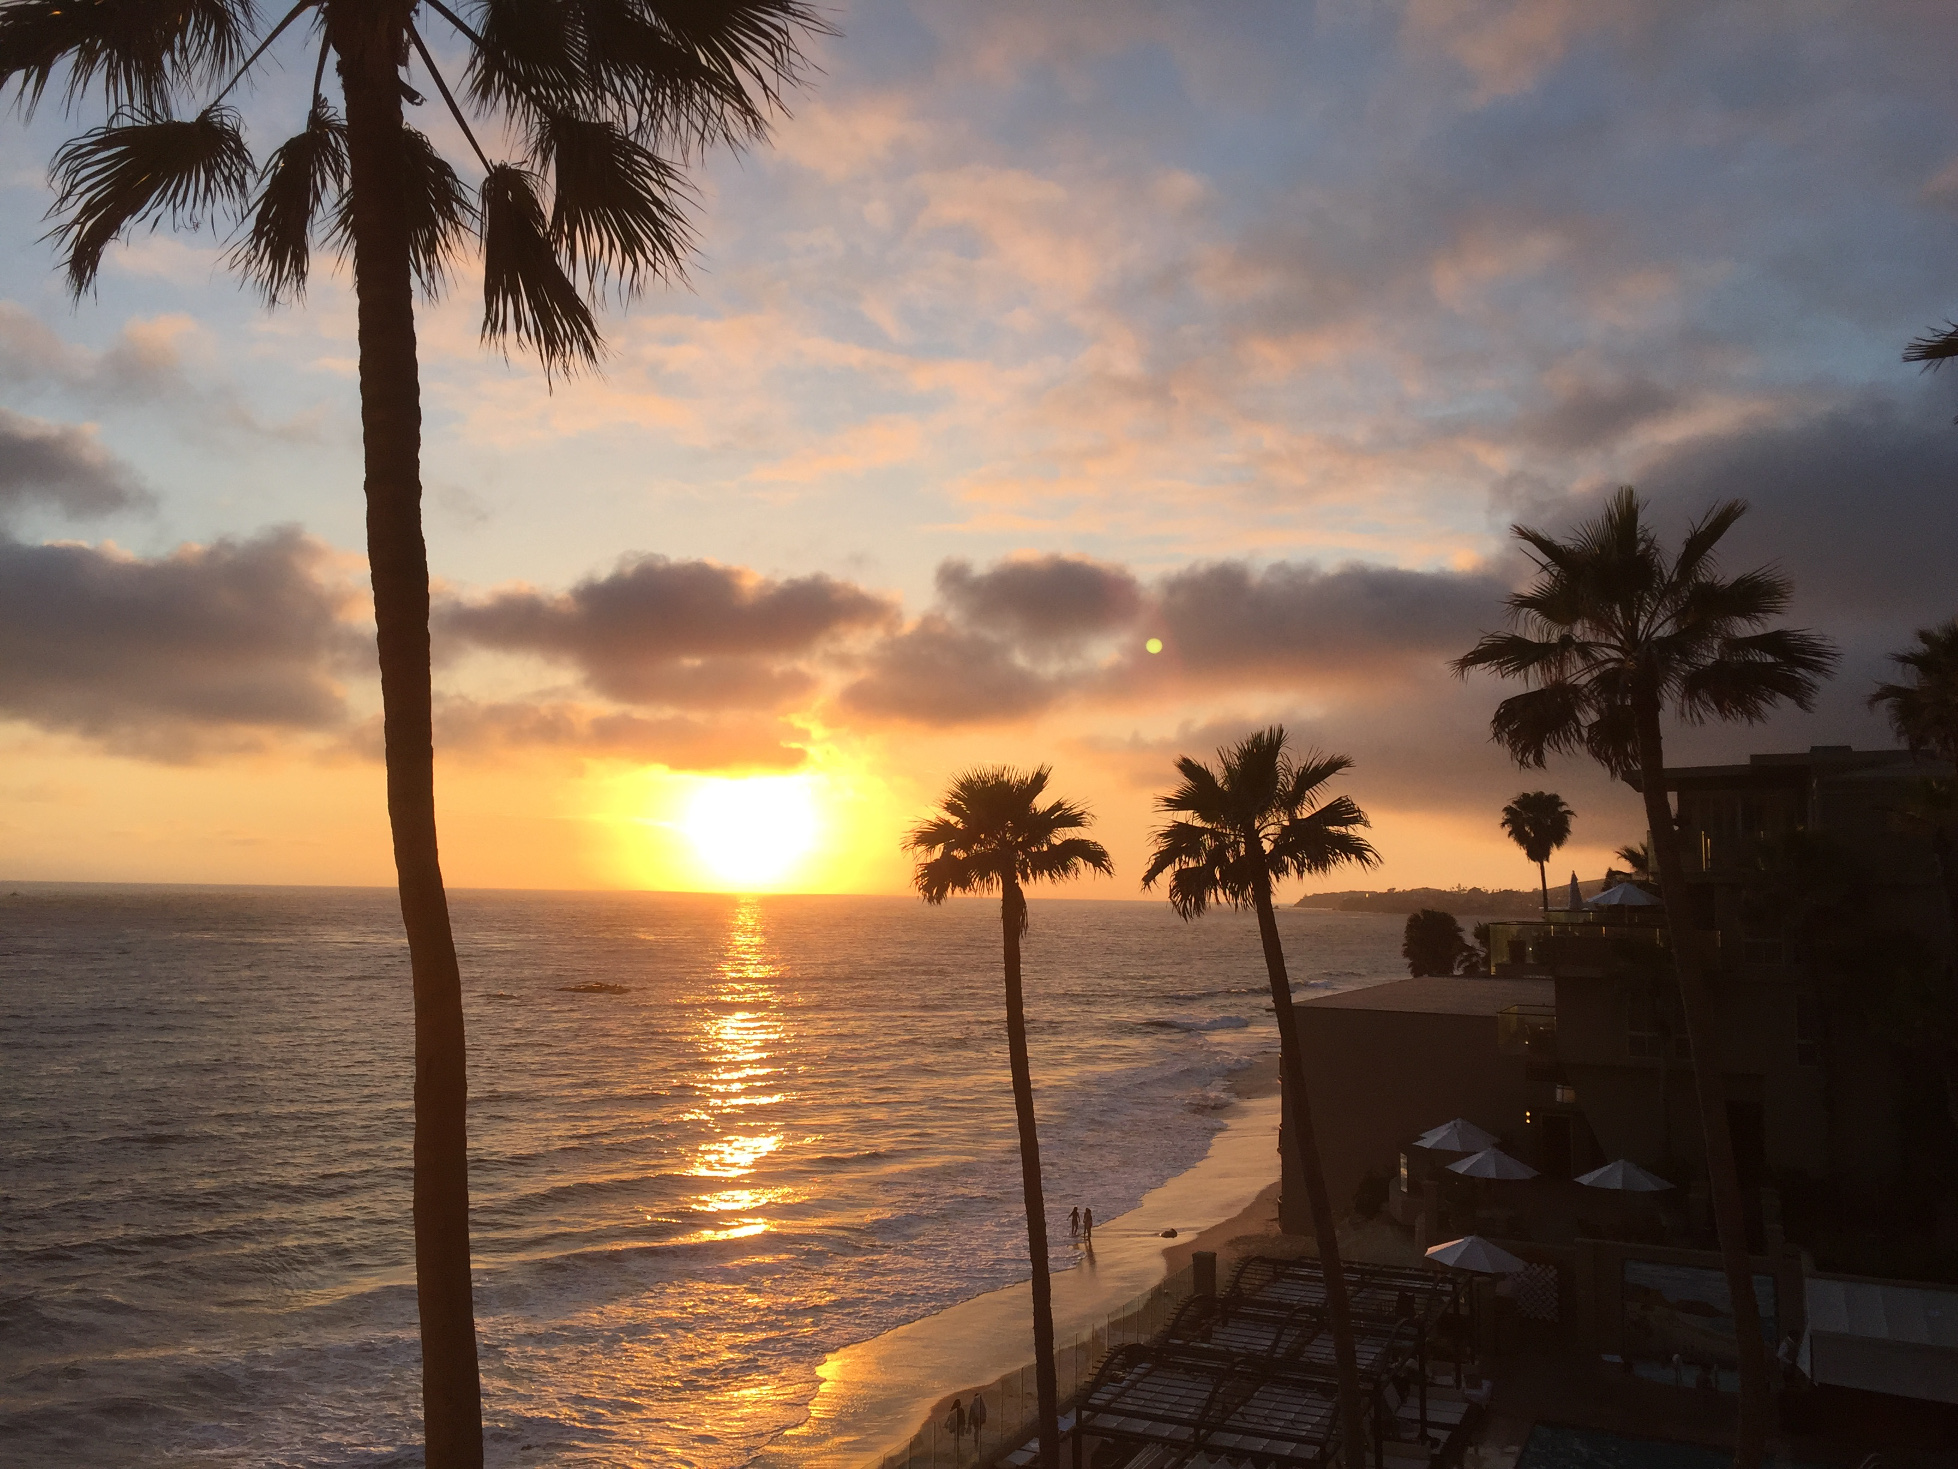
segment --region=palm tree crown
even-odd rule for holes
[[[1629,776],[1639,768],[1637,719],[1640,706],[1669,707],[1686,722],[1760,720],[1781,699],[1808,710],[1836,655],[1827,639],[1806,631],[1764,627],[1790,603],[1791,583],[1771,567],[1720,577],[1715,546],[1747,509],[1738,499],[1717,506],[1691,527],[1676,558],[1665,555],[1633,489],[1621,487],[1598,517],[1564,543],[1531,527],[1512,527],[1541,572],[1535,584],[1507,599],[1516,630],[1486,635],[1453,666],[1459,674],[1482,667],[1531,686],[1499,704],[1491,733],[1523,766],[1542,768],[1549,753],[1589,753],[1617,777]]]
[[[1112,875],[1112,863],[1104,846],[1093,840],[1059,834],[1086,828],[1093,820],[1086,808],[1066,800],[1038,803],[1050,779],[1051,766],[1024,772],[1003,766],[972,769],[955,777],[940,802],[941,813],[917,825],[906,837],[905,848],[923,855],[915,868],[915,886],[928,903],[942,903],[952,894],[1011,892],[1029,882],[1066,880],[1088,869]],[[1022,903],[1019,927],[1027,927]]]
[[[1542,864],[1569,839],[1575,813],[1557,793],[1538,791],[1520,794],[1504,807],[1501,816],[1502,829],[1533,863]]]
[[[1881,683],[1869,699],[1870,708],[1885,707],[1894,732],[1913,751],[1932,754],[1943,760],[1958,762],[1958,618],[1917,632],[1917,647],[1890,656],[1910,677],[1909,683]]]
[[[1169,872],[1169,902],[1185,919],[1202,915],[1213,900],[1241,908],[1253,902],[1261,886],[1268,893],[1273,879],[1326,873],[1343,864],[1376,865],[1379,855],[1358,830],[1371,824],[1351,798],[1341,795],[1319,804],[1326,783],[1353,765],[1349,757],[1312,752],[1295,762],[1286,751],[1286,732],[1275,726],[1250,736],[1233,748],[1218,751],[1218,770],[1187,756],[1175,762],[1183,783],[1157,801],[1160,809],[1179,816],[1156,832],[1154,855],[1142,881],[1145,890]]]
[[[143,223],[194,226],[232,214],[244,224],[229,261],[273,303],[302,296],[316,239],[351,254],[353,227],[348,128],[325,87],[330,56],[359,67],[376,45],[397,47],[386,59],[411,105],[424,102],[409,80],[417,65],[468,143],[481,180],[471,189],[422,131],[403,125],[395,184],[417,285],[433,298],[473,238],[484,258],[484,340],[532,350],[550,371],[595,364],[603,347],[591,305],[607,293],[628,299],[651,280],[677,273],[690,246],[685,183],[674,164],[712,144],[757,140],[801,67],[800,36],[828,28],[801,0],[454,0],[300,0],[260,37],[252,0],[13,0],[0,9],[0,86],[12,81],[30,112],[65,68],[65,105],[99,85],[109,120],[67,143],[54,158],[56,228],[70,287],[78,296],[93,287],[107,246]],[[319,39],[303,126],[256,167],[228,97],[281,40],[305,27]],[[417,21],[425,10],[466,53],[457,88],[443,75]],[[514,140],[514,156],[492,161],[471,119],[490,137]]]

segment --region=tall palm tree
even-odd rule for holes
[[[465,1048],[459,972],[439,861],[433,789],[428,564],[422,528],[416,294],[432,299],[474,238],[483,252],[485,342],[533,350],[551,374],[595,365],[603,345],[590,303],[609,292],[624,298],[679,269],[690,246],[682,174],[671,160],[762,137],[781,91],[800,71],[800,38],[822,26],[802,0],[454,0],[318,0],[299,0],[262,33],[250,0],[8,0],[0,6],[0,87],[12,82],[30,113],[57,75],[70,108],[99,89],[108,119],[65,144],[53,158],[54,208],[68,282],[77,298],[92,290],[107,247],[143,224],[193,227],[235,213],[243,228],[228,260],[272,304],[302,296],[316,239],[351,257],[356,298],[368,545],[382,690],[389,818],[412,974],[415,1023],[414,1225],[427,1462],[438,1469],[482,1463],[481,1413],[468,1246]],[[256,167],[228,97],[284,39],[317,47],[301,128]],[[403,111],[424,101],[409,80],[418,67],[468,143],[482,178],[472,190]],[[422,34],[440,23],[464,53],[459,100]],[[516,158],[491,162],[469,118],[519,149]]]
[[[1714,1216],[1734,1313],[1741,1381],[1736,1469],[1759,1469],[1769,1412],[1767,1372],[1747,1250],[1741,1189],[1731,1142],[1717,1017],[1693,931],[1681,838],[1664,786],[1663,719],[1668,712],[1689,723],[1760,720],[1784,699],[1807,710],[1836,657],[1829,641],[1803,630],[1767,627],[1790,603],[1792,584],[1771,567],[1723,578],[1716,560],[1716,545],[1747,509],[1738,499],[1716,506],[1690,528],[1676,558],[1665,554],[1633,489],[1624,487],[1599,515],[1562,542],[1539,529],[1512,527],[1540,572],[1530,587],[1508,598],[1513,631],[1486,635],[1453,665],[1460,675],[1482,668],[1529,686],[1498,705],[1492,732],[1524,768],[1543,768],[1550,753],[1588,753],[1615,776],[1635,781],[1643,797],[1691,1050]]]
[[[1647,878],[1651,875],[1652,861],[1649,841],[1641,843],[1627,844],[1615,849],[1613,856],[1626,863],[1632,878]]]
[[[1568,841],[1575,813],[1556,792],[1537,791],[1521,793],[1502,809],[1501,828],[1524,852],[1528,860],[1538,865],[1543,909],[1548,910],[1546,862],[1551,855]]]
[[[1372,866],[1380,858],[1358,830],[1371,823],[1348,796],[1323,797],[1327,782],[1352,767],[1349,757],[1311,752],[1300,762],[1290,758],[1284,728],[1273,726],[1219,752],[1216,770],[1188,756],[1175,762],[1183,783],[1156,803],[1174,818],[1155,833],[1153,857],[1142,881],[1145,891],[1169,873],[1168,901],[1186,921],[1201,916],[1214,901],[1256,913],[1279,1034],[1281,1058],[1281,1227],[1289,1233],[1303,1233],[1309,1221],[1324,1269],[1336,1360],[1343,1437],[1352,1469],[1361,1469],[1366,1439],[1351,1325],[1332,1210],[1317,1146],[1286,962],[1273,908],[1273,884],[1286,877],[1324,875],[1343,865]]]
[[[1029,926],[1024,886],[1032,882],[1069,880],[1088,870],[1112,875],[1112,862],[1101,843],[1067,834],[1090,826],[1093,818],[1085,807],[1062,799],[1040,804],[1052,770],[1044,766],[1030,772],[1004,767],[975,768],[956,777],[939,801],[939,813],[912,829],[904,847],[921,855],[914,872],[915,886],[928,903],[939,904],[952,894],[1000,893],[1007,1034],[1018,1134],[1030,1262],[1038,1405],[1038,1430],[1042,1469],[1060,1469],[1061,1451],[1045,1209],[1022,990],[1020,941]]]

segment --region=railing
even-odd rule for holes
[[[988,1407],[985,1431],[955,1436],[938,1409],[905,1447],[876,1461],[875,1469],[966,1469],[993,1464],[999,1457],[1021,1446],[1037,1433],[1037,1387],[1032,1363],[976,1389]],[[1088,1384],[1108,1351],[1126,1343],[1148,1340],[1163,1329],[1180,1305],[1193,1293],[1193,1271],[1187,1266],[1072,1336],[1056,1342],[1058,1394],[1063,1416],[1071,1399]],[[969,1404],[973,1389],[957,1393]]]
[[[1495,924],[1490,925],[1490,950],[1493,973],[1598,974],[1609,968],[1641,968],[1666,961],[1669,949],[1668,929],[1651,923],[1551,922]],[[1710,953],[1717,953],[1720,935],[1710,931],[1697,936]]]

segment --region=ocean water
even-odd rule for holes
[[[823,1356],[1027,1273],[999,991],[997,907],[975,901],[934,909],[903,899],[460,892],[453,898],[471,1043],[472,1214],[489,1451],[494,1464],[739,1466],[803,1416]],[[411,1041],[405,955],[391,893],[373,890],[20,887],[0,898],[0,1460],[26,1465],[416,1465],[418,1366],[409,1230]],[[1231,1072],[1275,1044],[1253,923],[1225,913],[1186,926],[1163,903],[1035,902],[1026,953],[1032,1051],[1057,1270],[1075,1263],[1064,1217],[1079,1202],[1110,1220],[1205,1153]],[[1397,974],[1399,918],[1286,910],[1281,916],[1296,987],[1344,988]]]

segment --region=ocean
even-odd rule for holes
[[[997,906],[974,900],[935,909],[901,898],[462,892],[453,895],[471,1050],[472,1221],[489,1455],[493,1464],[743,1466],[804,1417],[826,1355],[1027,1275],[1002,1019]],[[165,888],[16,884],[0,900],[0,1459],[25,1465],[403,1466],[418,1464],[419,1395],[410,1233],[411,1027],[406,958],[392,893],[382,890]],[[1030,1030],[1055,1270],[1077,1264],[1065,1217],[1079,1203],[1112,1220],[1209,1148],[1232,1073],[1275,1044],[1254,923],[1226,912],[1185,925],[1161,902],[1034,901],[1026,952]],[[1279,919],[1301,995],[1400,974],[1398,917],[1285,910]]]

